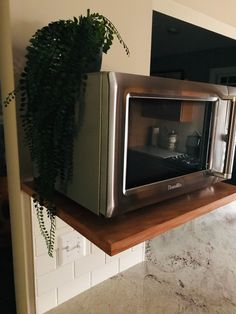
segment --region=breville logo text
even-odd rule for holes
[[[168,185],[168,191],[180,188],[182,187],[182,184],[178,182],[179,183],[177,183],[173,185]]]

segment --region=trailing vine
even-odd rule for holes
[[[21,75],[17,89],[8,95],[4,103],[8,105],[18,92],[20,99],[20,107],[23,127],[26,141],[30,151],[35,170],[35,184],[36,192],[34,196],[34,204],[41,232],[46,242],[49,256],[53,255],[56,225],[55,221],[56,207],[54,203],[55,189],[56,182],[60,181],[61,184],[66,184],[71,178],[73,171],[73,141],[76,134],[75,115],[77,111],[76,106],[82,103],[82,98],[86,85],[86,73],[90,65],[101,51],[105,53],[109,50],[115,36],[119,41],[128,56],[130,51],[113,23],[104,16],[97,13],[90,14],[89,9],[87,15],[72,19],[55,21],[40,29],[33,35],[26,49],[26,65]],[[45,213],[50,220],[50,226],[48,230],[45,226]],[[79,112],[83,109],[80,105]]]

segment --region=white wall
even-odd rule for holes
[[[236,4],[235,0],[228,0],[224,1],[220,0],[209,0],[205,1],[193,0],[176,0],[174,1],[178,3],[193,9],[206,15],[230,25],[236,27],[236,21],[235,16]]]
[[[217,1],[211,0],[202,1],[194,0],[152,0],[153,11],[155,10],[182,20],[196,25],[216,32],[232,38],[236,39],[236,20],[233,16],[236,8],[236,2],[233,0],[222,1],[218,0]],[[234,22],[235,23],[230,23],[229,21]]]
[[[104,15],[111,20],[120,32],[123,38],[127,44],[131,52],[130,58],[126,56],[122,48],[117,41],[105,57],[102,68],[104,70],[112,70],[122,72],[126,72],[144,74],[149,74],[151,36],[151,0],[126,1],[126,0],[115,1],[103,0],[96,1],[92,0],[72,0],[68,1],[62,0],[36,0],[32,1],[26,0],[10,0],[11,6],[12,34],[15,56],[14,54],[16,66],[20,66],[19,52],[23,50],[32,34],[39,28],[47,24],[51,21],[59,19],[66,19],[86,13],[87,8],[90,8],[91,12],[98,12]]]

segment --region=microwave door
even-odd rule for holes
[[[210,154],[209,163],[209,170],[214,176],[219,177],[225,179],[230,179],[232,174],[232,170],[233,164],[235,147],[236,125],[236,97],[229,100],[225,99],[223,100],[221,99],[216,102],[214,108],[214,117],[212,131],[212,138]]]

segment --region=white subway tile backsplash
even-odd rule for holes
[[[111,256],[107,254],[105,256],[105,262],[106,264],[114,261],[119,260],[120,256],[120,252],[119,254],[117,254],[113,256]]]
[[[142,247],[140,248],[135,250],[131,252],[129,253],[131,254],[124,255],[120,257],[120,268],[119,270],[120,272],[125,270],[137,264],[138,263],[142,262],[144,259],[143,255],[143,251]]]
[[[103,252],[99,247],[92,243],[91,244],[91,254],[99,253]]]
[[[47,249],[44,238],[43,238],[41,234],[35,236],[35,252],[36,256],[39,256],[47,253]],[[61,228],[56,230],[55,248],[55,251],[58,247],[58,237],[59,235],[67,233],[73,230],[74,229],[69,226],[65,226],[67,227]],[[54,255],[56,255],[55,253]]]
[[[109,263],[116,260],[119,260],[120,257],[126,255],[127,255],[131,253],[131,249],[128,249],[124,251],[113,256],[111,256],[107,254],[106,255],[106,263]]]
[[[132,247],[131,250],[132,251],[138,250],[142,249],[140,250],[145,250],[145,242],[143,242],[139,244]]]
[[[77,277],[81,275],[89,272],[105,264],[105,253],[101,251],[102,252],[96,252],[98,253],[88,255],[76,261],[75,262],[75,277]]]
[[[91,282],[92,286],[96,285],[109,278],[117,274],[119,270],[119,261],[117,260],[115,261],[113,261],[98,268],[91,272]]]
[[[41,314],[44,313],[57,306],[58,302],[57,301],[57,291],[58,290],[54,289],[50,291],[47,291],[47,293],[43,294],[40,296],[36,298],[37,310],[37,314]]]
[[[88,255],[92,253],[92,243],[88,240],[85,238],[86,239],[85,244],[85,248],[86,254],[84,255]]]
[[[56,217],[56,227],[57,229],[61,228],[68,227],[68,224],[67,224],[62,220],[58,217]]]
[[[55,288],[62,286],[69,281],[73,280],[74,278],[74,264],[70,263],[57,268],[57,269],[45,275],[39,276],[37,279],[37,290],[38,296],[47,292]]]
[[[58,304],[60,304],[64,302],[90,288],[90,273],[88,273],[83,275],[82,275],[75,279],[58,288]]]
[[[134,247],[118,254],[112,257],[106,254],[98,247],[86,239],[85,243],[86,249],[86,256],[62,266],[58,265],[57,261],[58,257],[58,236],[75,230],[57,217],[56,236],[54,258],[48,256],[45,242],[39,230],[37,218],[32,208],[33,230],[33,237],[35,268],[35,273],[37,314],[41,314],[64,302],[95,285],[138,263],[144,261],[144,243],[137,245]],[[49,222],[45,223],[49,228]]]
[[[46,274],[56,269],[56,257],[53,258],[51,257],[47,254],[46,254],[35,258],[35,263],[36,275],[39,276]]]
[[[35,255],[38,256],[42,255],[47,254],[47,248],[45,242],[45,241],[42,235],[40,234],[41,235],[36,235],[35,238]]]

